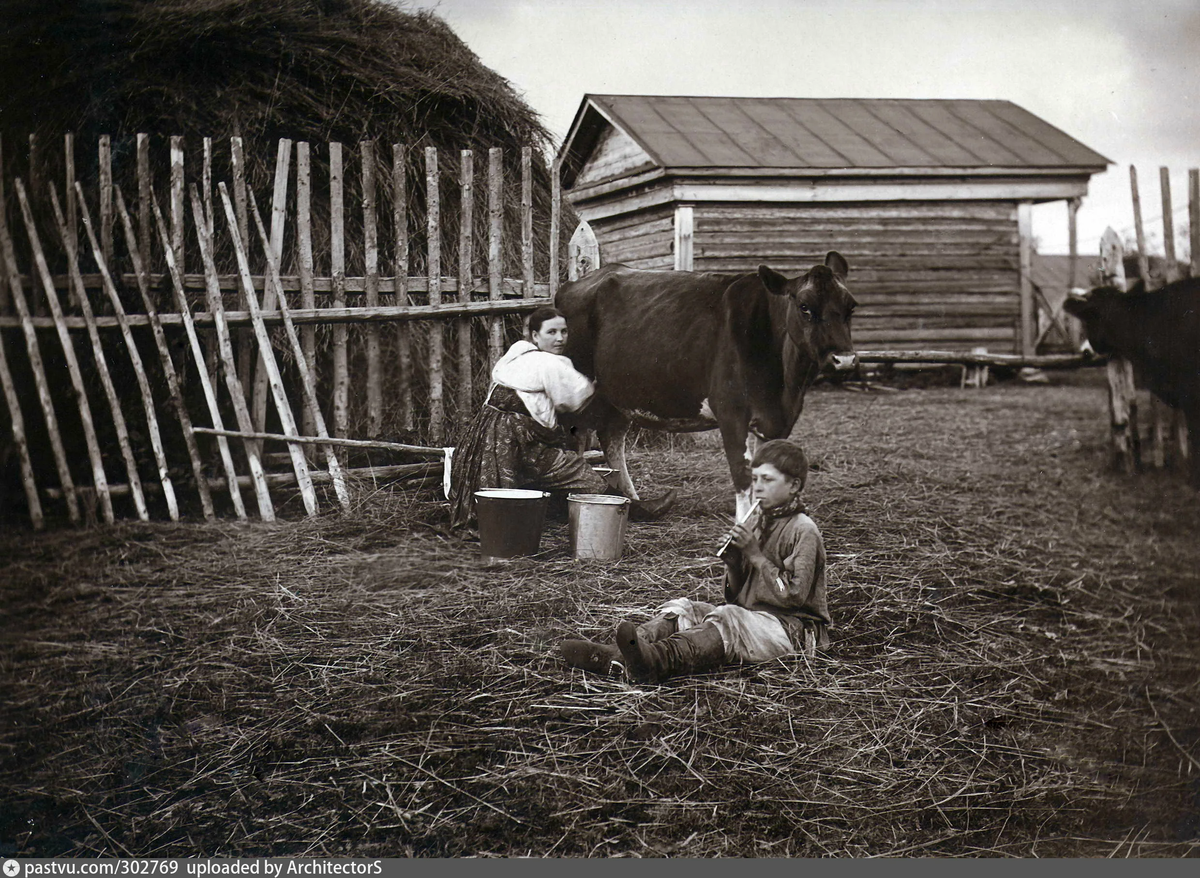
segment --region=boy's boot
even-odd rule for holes
[[[618,626],[616,636],[618,646],[625,661],[626,669],[635,680],[657,682],[679,674],[695,674],[718,667],[725,662],[725,647],[719,630],[715,625],[706,624],[674,634],[657,643],[647,643],[641,638],[637,626],[626,620]]]
[[[615,645],[606,645],[582,639],[568,639],[559,644],[559,652],[568,665],[596,673],[611,676],[622,676],[624,672],[623,656]]]
[[[583,639],[569,639],[562,642],[559,647],[560,653],[568,665],[596,673],[611,676],[623,676],[625,669],[623,656],[616,645],[606,645]],[[664,639],[677,632],[677,617],[662,615],[643,623],[637,630],[644,643],[653,643]]]

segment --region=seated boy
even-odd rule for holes
[[[626,619],[617,626],[615,647],[582,640],[566,640],[559,646],[564,659],[573,666],[604,673],[623,671],[637,681],[660,681],[679,674],[700,673],[733,661],[762,662],[801,652],[809,654],[828,645],[828,626],[832,623],[827,606],[824,544],[820,531],[805,511],[800,496],[807,477],[807,460],[800,446],[789,440],[770,440],[761,446],[752,460],[752,496],[759,501],[763,514],[757,526],[735,523],[728,537],[735,550],[725,553],[725,603],[720,606],[679,597],[662,605],[654,618],[640,626]]]

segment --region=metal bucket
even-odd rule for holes
[[[539,550],[549,493],[538,490],[496,488],[475,491],[476,513],[479,529],[481,558],[484,563],[519,556],[536,554]]]
[[[572,554],[577,559],[618,560],[622,555],[626,525],[629,513],[630,499],[620,496],[597,494],[569,494],[568,499],[569,537]]]

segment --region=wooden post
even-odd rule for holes
[[[528,298],[534,295],[533,213],[532,190],[532,147],[524,146],[521,151],[521,191],[522,269],[523,297]]]
[[[1179,279],[1177,265],[1174,224],[1169,172],[1168,167],[1160,167],[1160,185],[1161,189],[1164,244],[1164,253],[1166,261],[1165,276],[1165,281],[1169,283]]]
[[[184,182],[185,178],[183,138],[177,135],[170,137],[170,200],[171,234],[169,242],[177,265],[181,273],[186,272],[184,256]],[[198,474],[198,482],[207,482]],[[157,206],[152,197],[152,210]]]
[[[148,272],[152,269],[151,256],[150,219],[151,215],[150,202],[150,192],[152,185],[152,175],[149,150],[149,134],[139,133],[136,137],[136,178],[138,190],[138,214],[139,224],[136,243],[130,242],[131,252],[136,250],[144,271]]]
[[[308,142],[298,142],[296,146],[297,156],[297,246],[299,257],[298,267],[301,291],[301,308],[313,310],[316,306],[313,276],[314,272],[311,215],[311,175],[310,146]],[[316,327],[312,325],[303,325],[300,331],[302,356],[312,377],[314,388],[318,383],[318,366],[316,358]],[[314,413],[306,398],[302,414],[302,432],[306,435],[314,435],[316,421]]]
[[[212,244],[213,238],[206,224],[204,210],[194,184],[190,191],[193,215],[205,277],[207,303],[213,319],[228,392],[233,406],[239,429],[242,433],[253,433],[253,426],[244,393],[244,387],[237,374],[232,342],[226,320],[219,279],[213,255]],[[265,521],[275,521],[275,515],[256,440],[245,438],[243,443],[261,519]]]
[[[1068,291],[1072,292],[1079,288],[1078,271],[1078,247],[1077,214],[1081,204],[1081,198],[1076,197],[1068,200],[1068,232],[1069,254]],[[1062,310],[1060,305],[1060,314],[1073,350],[1078,351],[1082,343],[1082,325],[1078,319]]]
[[[409,242],[407,226],[407,184],[405,148],[402,144],[392,144],[393,158],[393,222],[395,245],[395,259],[394,272],[395,294],[394,300],[396,305],[409,305]],[[413,431],[415,426],[412,386],[413,375],[411,345],[411,330],[408,322],[400,322],[397,328],[397,337],[399,368],[399,393],[402,412],[402,428],[407,432]]]
[[[28,162],[28,191],[33,193],[35,197],[39,197],[42,189],[42,160],[40,142],[37,133],[31,133],[28,138],[29,145]],[[46,312],[46,306],[40,293],[38,285],[31,280],[27,305],[32,315],[39,316],[44,316]]]
[[[1130,362],[1118,357],[1111,357],[1106,366],[1109,387],[1110,419],[1114,461],[1116,467],[1127,474],[1135,473],[1139,464],[1137,406],[1132,366]],[[1101,240],[1100,251],[1101,272],[1105,282],[1121,290],[1126,288],[1121,241],[1111,226],[1105,232]]]
[[[212,188],[213,182],[212,173],[213,141],[211,137],[203,137],[203,152],[201,182],[201,187],[208,231],[212,234],[214,226],[214,219],[212,211]],[[182,207],[186,212],[186,204]]]
[[[22,483],[28,505],[32,527],[36,530],[42,530],[44,526],[44,517],[37,489],[23,418],[15,385],[8,363],[2,332],[0,332],[0,386],[3,390],[10,414],[10,421],[13,440],[19,454]]]
[[[100,238],[101,252],[106,266],[113,265],[113,194],[112,161],[111,140],[109,135],[101,135],[98,148],[99,166],[99,196]]]
[[[427,147],[425,151],[427,199],[428,293],[430,306],[441,305],[441,233],[438,159],[436,147]],[[443,328],[441,321],[432,321],[429,327],[428,365],[430,394],[430,441],[441,443],[444,425],[443,350],[444,341]]]
[[[1190,265],[1192,277],[1200,277],[1200,169],[1189,169],[1189,221]]]
[[[250,311],[255,336],[258,342],[261,361],[266,370],[284,435],[291,437],[298,435],[290,404],[286,396],[267,330],[263,321],[252,279],[248,256],[243,242],[237,235],[233,236],[240,277]],[[311,518],[319,514],[317,500],[308,469],[303,446],[297,443],[288,443],[289,452],[307,513]],[[229,227],[233,229],[237,222],[235,210],[226,186],[223,181],[218,187]],[[268,262],[275,256],[274,241],[267,249]]]
[[[215,515],[207,479],[197,445],[192,430],[191,422],[183,396],[180,382],[149,285],[141,282],[144,273],[138,271],[136,257],[134,261],[135,274],[139,279],[138,288],[148,318],[168,389],[185,442],[205,519],[214,521]],[[173,254],[175,247],[173,228],[171,238],[162,237],[164,254]],[[128,215],[118,189],[118,207],[124,224]],[[151,203],[153,214],[162,215],[151,190]],[[181,213],[172,218],[182,224],[183,218]]]
[[[498,301],[502,296],[503,264],[503,213],[502,190],[502,150],[498,148],[489,148],[488,198],[489,228],[488,266],[489,270],[489,300]],[[494,316],[490,323],[489,346],[489,371],[503,354],[503,324],[500,316]]]
[[[551,174],[551,205],[549,255],[549,295],[552,302],[556,295],[559,281],[560,261],[559,257],[561,216],[561,162],[556,158],[553,164]]]
[[[76,176],[74,136],[68,132],[64,137],[65,194],[64,198],[66,234],[63,238],[64,253],[69,261],[75,258],[78,248],[78,229],[74,185]],[[79,300],[86,295],[81,282],[77,285],[74,277],[69,277],[69,304],[75,308],[79,307]],[[56,191],[51,187],[52,194]]]
[[[37,271],[41,279],[47,304],[53,317],[78,408],[88,456],[91,464],[93,482],[105,522],[111,525],[115,520],[101,453],[81,370],[64,318],[64,314],[41,243],[27,195],[21,180],[16,179],[15,189]],[[54,204],[58,207],[57,194],[51,188]]]
[[[1139,272],[1145,290],[1149,291],[1152,287],[1149,268],[1149,262],[1142,219],[1141,205],[1137,177],[1136,166],[1130,165],[1130,179],[1132,199],[1132,205],[1134,218]]]
[[[568,247],[568,281],[574,281],[600,267],[600,252],[598,242],[590,226],[585,220],[581,220],[570,239]]]
[[[278,141],[271,215],[270,250],[277,262],[282,260],[282,248],[286,217],[286,204],[292,140],[286,139]],[[261,342],[259,356],[256,361],[253,402],[253,418],[256,429],[264,429],[270,377],[266,361],[266,352],[261,350]],[[275,292],[264,283],[262,309],[268,311],[275,310]],[[238,233],[248,261],[252,248],[252,239],[248,219],[245,231]]]
[[[460,154],[460,211],[458,285],[458,301],[465,303],[471,301],[471,289],[473,285],[474,195],[474,153],[470,150],[462,150]],[[472,321],[468,317],[457,321],[456,329],[458,346],[458,407],[460,420],[468,418],[473,407],[474,394],[472,356]]]
[[[9,293],[5,279],[8,273],[4,260],[5,259],[2,248],[0,248],[0,314],[6,314],[9,310]],[[4,214],[0,219],[7,225],[7,200],[5,192],[5,168],[3,152],[3,136],[0,132],[0,214]]]
[[[377,307],[379,303],[379,281],[375,171],[376,152],[374,141],[362,141],[360,145],[362,168],[362,191],[365,303],[367,307]],[[369,324],[365,329],[367,400],[367,432],[370,439],[378,438],[382,431],[382,397],[381,354],[379,327]]]
[[[1036,327],[1035,323],[1036,317],[1033,295],[1032,274],[1032,210],[1030,202],[1020,202],[1018,206],[1019,258],[1020,337],[1019,351],[1024,356],[1033,356],[1035,349]]]
[[[138,518],[144,522],[150,519],[140,478],[119,399],[110,373],[93,312],[86,293],[80,299],[80,307],[87,326],[95,363],[112,415],[119,448],[125,466],[129,488]],[[90,214],[79,183],[75,182],[71,190],[76,196],[82,215],[85,232],[91,245],[93,256],[97,264],[107,271],[107,266],[93,228]],[[77,252],[69,257],[69,269],[79,288],[84,289]],[[52,200],[58,222],[60,233],[69,232],[59,213],[57,200],[52,192]]]
[[[692,271],[694,266],[694,249],[693,245],[694,229],[694,209],[692,205],[682,205],[675,208],[674,223],[674,269],[678,271]]]
[[[176,522],[179,518],[178,505],[160,432],[151,387],[137,346],[133,337],[125,311],[110,275],[105,282],[105,288],[118,321],[138,383],[151,442],[171,520]],[[135,274],[147,277],[145,285],[148,289],[148,268],[142,263],[138,254],[138,244],[132,221],[119,186],[115,190],[115,200]],[[153,196],[148,193],[142,204],[149,209]],[[139,278],[139,289],[143,283]]]
[[[171,278],[174,297],[197,367],[197,373],[215,429],[224,429],[223,423],[209,371],[205,367],[206,358],[194,325],[184,286],[183,275],[174,257],[174,248],[168,245],[169,238],[167,228],[160,209],[156,201],[152,204],[160,240],[163,244],[165,261]],[[217,436],[217,443],[226,477],[227,484],[237,517],[244,521],[247,516],[227,438],[223,436]],[[180,421],[187,434],[195,432],[190,420],[186,422]],[[208,480],[201,472],[198,477],[205,484],[201,494],[208,489]],[[212,218],[206,215],[201,222]],[[211,234],[211,226],[205,229]],[[193,436],[189,448],[195,441]]]
[[[203,137],[203,154],[201,178],[201,187],[205,212],[206,228],[211,239],[214,233],[214,218],[212,210],[212,171],[213,141],[211,137]],[[205,330],[203,336],[205,343],[204,357],[197,359],[197,369],[205,370],[210,384],[216,384],[220,361],[218,353],[215,330]],[[241,507],[240,492],[235,503],[235,507]],[[187,207],[185,202],[181,207],[186,219]],[[245,518],[244,511],[238,518]],[[186,197],[181,192],[181,198]],[[182,247],[180,251],[182,257]]]
[[[268,286],[273,286],[277,292],[277,302],[300,374],[302,390],[313,416],[318,437],[325,439],[329,437],[316,393],[316,382],[307,365],[300,340],[291,317],[273,248],[268,246],[268,236],[252,192],[249,197],[251,211],[262,242],[267,253]],[[329,474],[340,502],[344,510],[350,511],[350,498],[339,460],[333,445],[324,445]],[[298,483],[303,487],[304,482],[301,473],[297,471]]]
[[[234,135],[231,139],[231,165],[234,196],[238,219],[236,234],[244,241],[248,240],[248,221],[246,213],[246,201],[245,158],[242,138]],[[237,368],[246,394],[252,393],[254,376],[252,355],[253,335],[249,329],[242,328],[236,331],[236,342]],[[215,261],[216,256],[215,248],[216,236],[215,216],[209,203],[210,217],[213,221],[209,240],[213,247],[212,254]],[[247,310],[243,295],[239,289],[237,301],[239,310]]]
[[[334,308],[346,307],[344,216],[343,167],[342,143],[330,142],[330,200],[331,268]],[[335,325],[332,330],[333,340],[333,433],[340,438],[347,438],[349,417],[348,334],[345,325]]]
[[[78,499],[63,445],[35,330],[32,323],[32,316],[22,285],[17,265],[14,246],[3,211],[0,211],[0,249],[3,253],[3,264],[7,273],[12,299],[20,317],[30,366],[46,425],[48,435],[71,524],[79,524],[81,518]]]

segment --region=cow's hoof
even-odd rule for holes
[[[676,491],[672,488],[660,497],[648,500],[631,500],[630,521],[652,521],[660,519],[667,514],[674,505],[677,498]]]

